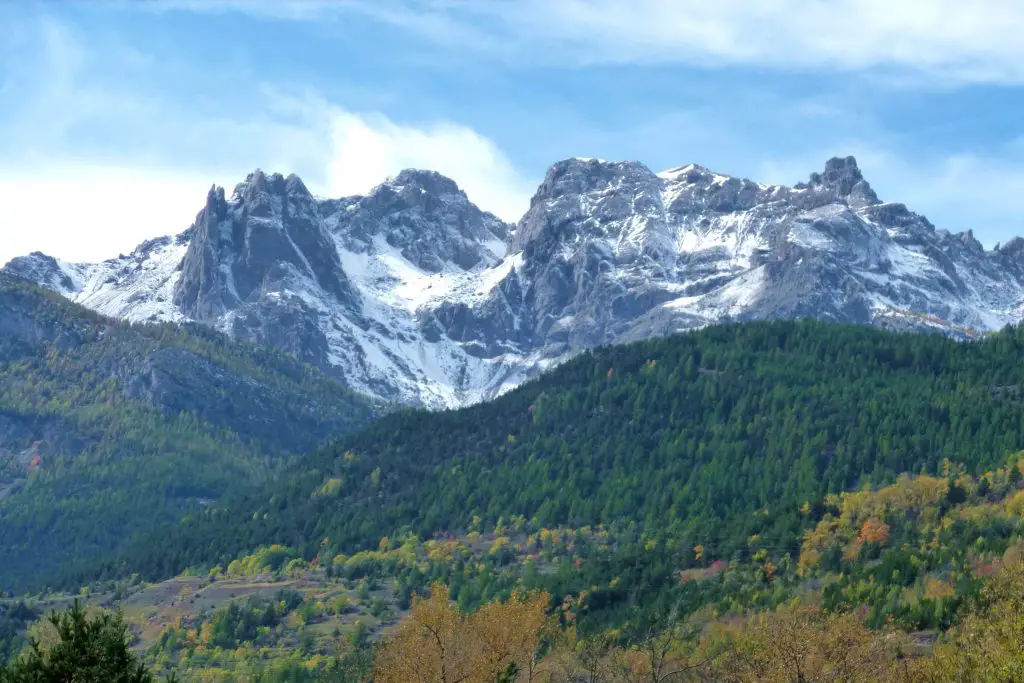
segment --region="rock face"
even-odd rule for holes
[[[405,170],[391,181],[380,186],[369,196],[321,203],[321,208],[330,230],[349,252],[370,254],[382,250],[394,249],[406,262],[427,273],[442,273],[451,265],[463,271],[469,271],[479,265],[492,263],[496,254],[504,253],[510,227],[490,214],[482,212],[466,198],[454,181],[432,171]]]
[[[297,176],[266,175],[258,170],[236,187],[231,202],[227,202],[222,188],[211,188],[206,205],[197,217],[188,249],[183,260],[181,276],[175,284],[173,302],[186,316],[204,322],[214,321],[246,304],[257,302],[265,291],[299,279],[309,279],[328,295],[334,295],[342,304],[354,295],[341,268],[338,256],[323,226],[316,201]]]
[[[405,171],[363,196],[318,201],[295,176],[252,174],[227,199],[222,189],[213,188],[194,225],[180,236],[147,242],[130,255],[96,265],[67,265],[39,253],[13,260],[6,268],[108,315],[138,320],[197,321],[237,336],[282,348],[345,379],[352,388],[384,399],[437,407],[456,406],[493,396],[586,348],[662,335],[727,320],[806,316],[906,330],[931,330],[968,338],[1024,318],[1024,239],[1015,239],[989,252],[969,233],[949,234],[900,204],[881,202],[852,157],[829,159],[823,171],[792,187],[762,185],[690,165],[655,173],[641,163],[572,158],[552,165],[518,225],[508,225],[473,205],[452,180],[430,171]]]

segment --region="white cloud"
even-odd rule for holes
[[[362,0],[149,0],[139,4],[136,0],[125,0],[123,6],[150,11],[165,12],[186,11],[206,14],[241,13],[269,19],[292,20],[297,21],[321,19],[327,14],[338,10],[343,3],[357,3]]]
[[[488,139],[466,127],[449,123],[434,124],[421,127],[399,125],[380,115],[362,116],[338,110],[333,114],[332,127],[333,152],[327,176],[328,192],[333,195],[362,194],[388,176],[392,176],[406,168],[421,168],[437,171],[454,179],[473,201],[483,208],[510,222],[518,220],[527,209],[529,196],[534,186],[524,180],[501,151]]]
[[[36,249],[72,260],[95,260],[126,251],[145,238],[184,230],[201,207],[210,183],[232,186],[254,168],[300,174],[312,191],[328,197],[363,192],[406,167],[433,168],[453,178],[476,203],[510,221],[526,210],[535,179],[524,177],[489,138],[451,121],[400,120],[368,111],[354,111],[312,93],[282,92],[266,86],[245,103],[215,100],[216,109],[202,108],[204,100],[164,86],[159,69],[166,59],[149,59],[118,42],[88,39],[53,19],[30,26],[0,26],[0,149],[0,261]],[[598,0],[523,0],[513,3],[389,3],[381,19],[419,31],[415,17],[424,13],[433,19],[421,25],[449,27],[438,40],[473,34],[472,49],[483,49],[487,36],[501,38],[494,50],[569,62],[649,61],[845,69],[900,66],[980,78],[1024,78],[1023,44],[1006,37],[1021,32],[1024,3],[981,0],[973,3],[909,0],[876,15],[884,0],[764,0],[760,3],[635,0],[630,4]],[[798,135],[783,164],[759,163],[770,154],[783,155],[776,144],[769,153],[749,119],[695,115],[683,108],[675,125],[651,130],[592,130],[579,133],[572,154],[613,156],[601,150],[636,148],[631,139],[655,139],[684,156],[668,163],[736,161],[738,167],[719,170],[748,173],[757,180],[796,182],[832,154],[855,154],[883,198],[902,201],[951,230],[972,228],[989,243],[1024,230],[1016,197],[1024,195],[1024,148],[1008,149],[1001,157],[951,156],[903,160],[887,147],[882,131],[869,131],[873,145],[855,142],[806,151],[824,140]],[[295,20],[350,9],[354,4],[308,3],[288,10]],[[251,3],[240,1],[221,9],[244,11]],[[808,113],[833,114],[822,104]],[[273,17],[277,2],[261,4]],[[356,3],[361,13],[380,5]],[[204,70],[195,79],[217,76]]]
[[[32,172],[0,170],[0,265],[16,256],[38,251],[75,261],[97,261],[114,257],[149,237],[177,233],[188,227],[202,204],[210,182],[206,179],[146,169],[110,166],[71,165],[45,168]]]

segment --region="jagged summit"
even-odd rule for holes
[[[844,158],[834,157],[826,161],[824,173],[812,173],[807,184],[797,186],[797,188],[808,187],[812,189],[826,192],[837,198],[847,199],[856,208],[882,203],[863,176],[856,160],[852,155]]]
[[[435,171],[416,169],[404,169],[396,176],[388,180],[386,184],[394,186],[411,186],[419,188],[423,191],[437,196],[450,195],[465,195],[454,180]]]
[[[909,330],[935,330],[964,338],[1024,319],[1024,240],[1017,238],[987,252],[969,231],[950,235],[900,203],[881,203],[853,157],[835,157],[805,182],[791,187],[761,184],[690,163],[655,173],[641,162],[572,158],[552,163],[523,217],[513,226],[474,205],[454,180],[430,170],[406,169],[361,196],[315,199],[300,178],[255,170],[226,197],[223,188],[212,187],[193,225],[177,236],[147,241],[130,254],[99,264],[69,264],[38,253],[12,260],[5,271],[36,282],[106,314],[136,320],[197,321],[233,335],[282,348],[343,378],[352,388],[387,400],[451,407],[495,395],[588,347],[631,341],[730,320],[805,316]]]

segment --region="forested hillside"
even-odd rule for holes
[[[136,534],[178,519],[183,513],[211,503],[230,491],[260,482],[283,465],[288,456],[312,450],[324,440],[366,424],[380,408],[282,353],[231,342],[224,336],[199,327],[132,325],[107,319],[19,279],[0,272],[0,590],[41,582],[57,569],[85,558],[114,553]]]
[[[170,575],[190,565],[224,564],[258,546],[279,543],[293,547],[307,560],[375,547],[381,537],[413,532],[423,539],[519,519],[535,527],[604,525],[665,542],[667,561],[681,570],[752,554],[749,538],[756,536],[763,547],[794,558],[800,553],[801,533],[822,518],[825,494],[893,481],[899,473],[940,473],[952,463],[976,473],[1001,467],[1024,443],[1024,332],[1011,328],[977,343],[960,343],[936,336],[898,334],[810,321],[787,321],[714,327],[692,334],[588,353],[494,402],[447,413],[408,412],[391,415],[321,451],[258,493],[197,512],[178,528],[135,545],[120,562],[107,564],[106,574],[138,570],[151,577]]]
[[[1022,671],[1015,609],[1024,563],[1024,332],[1012,328],[971,343],[809,321],[746,323],[586,354],[494,402],[458,411],[392,413],[285,466],[274,478],[192,510],[183,521],[139,537],[126,548],[67,568],[59,583],[103,606],[123,605],[147,667],[195,681],[435,680],[439,660],[470,672],[468,680],[600,681],[681,680],[791,681],[799,667],[807,680],[898,681],[999,680],[998,671]],[[65,593],[9,602],[8,651],[17,648],[26,618],[69,600]],[[449,645],[424,636],[441,623]]]

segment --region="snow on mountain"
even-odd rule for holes
[[[165,237],[148,241],[140,245],[129,255],[122,255],[98,264],[71,264],[37,252],[11,260],[3,269],[53,290],[81,304],[110,316],[141,322],[179,322],[187,319],[173,303],[174,287],[179,275],[179,269],[188,247],[191,232],[187,231],[175,238]]]
[[[509,225],[474,206],[452,180],[431,171],[406,170],[362,196],[325,200],[313,197],[299,178],[253,172],[228,196],[213,187],[193,226],[180,235],[146,242],[131,254],[98,264],[68,264],[38,253],[12,260],[5,268],[108,315],[139,321],[199,321],[233,335],[282,348],[337,374],[355,389],[388,400],[449,408],[492,397],[586,348],[662,335],[727,320],[806,316],[906,330],[938,331],[966,339],[1024,318],[1024,239],[987,252],[969,232],[950,235],[900,204],[881,202],[850,157],[828,160],[824,171],[793,187],[759,184],[690,165],[655,173],[640,163],[577,158],[553,164],[518,225]]]

